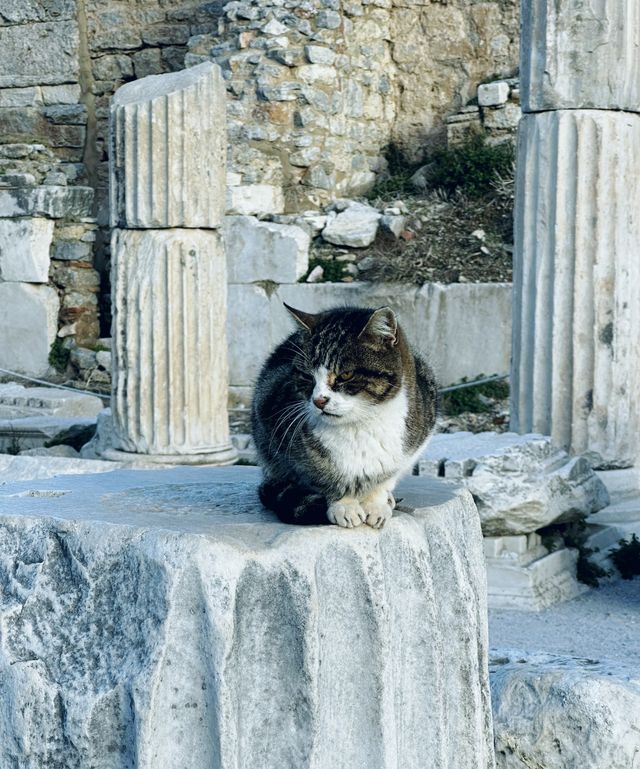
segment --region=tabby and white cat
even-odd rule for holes
[[[253,434],[264,476],[260,489],[261,501],[287,523],[307,524],[332,523],[351,528],[364,523],[380,529],[391,516],[394,505],[393,489],[399,477],[410,469],[434,427],[436,407],[436,384],[430,368],[412,351],[391,309],[337,308],[314,315],[285,306],[301,327],[274,351],[259,374],[252,407]]]

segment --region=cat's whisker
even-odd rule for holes
[[[293,418],[291,422],[287,427],[278,446],[276,450],[276,454],[279,452],[285,440],[287,435],[291,429],[296,423],[296,422],[305,417],[305,413],[299,413]]]
[[[278,452],[285,437],[291,426],[299,416],[303,415],[306,410],[307,406],[306,402],[298,402],[291,405],[284,415],[280,417],[280,418],[274,427],[269,445],[270,450],[277,435],[278,431],[290,418],[292,423],[288,425],[285,431],[277,450]]]
[[[298,421],[298,424],[294,430],[291,436],[285,453],[285,457],[289,457],[295,439],[308,420],[308,413],[306,414],[302,414]]]

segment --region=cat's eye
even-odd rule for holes
[[[354,374],[354,371],[344,371],[339,374],[338,373],[337,380],[340,382],[344,382],[349,380],[353,378]]]

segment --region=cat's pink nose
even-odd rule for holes
[[[329,398],[323,396],[319,396],[313,399],[313,401],[314,405],[318,408],[322,410],[323,410],[328,403],[329,402]]]

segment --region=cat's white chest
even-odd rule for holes
[[[372,408],[370,418],[345,424],[336,423],[324,425],[320,424],[314,432],[323,445],[329,450],[335,469],[347,482],[353,478],[385,476],[393,476],[406,462],[406,454],[403,443],[408,405],[406,394],[403,388],[391,401]]]

